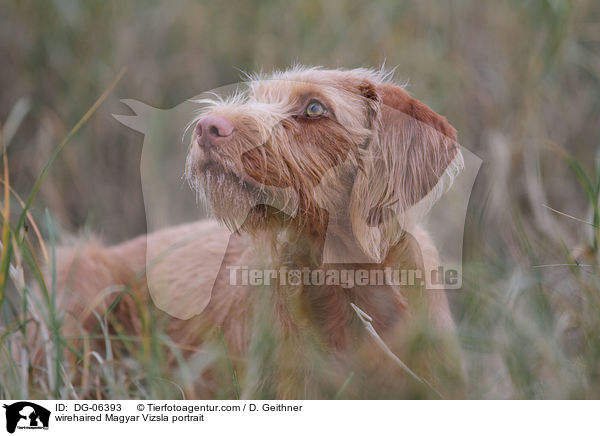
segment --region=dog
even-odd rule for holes
[[[183,351],[223,341],[241,386],[243,398],[419,398],[460,397],[463,369],[453,321],[445,292],[420,283],[392,283],[380,280],[383,269],[420,271],[425,278],[440,265],[435,245],[420,223],[424,214],[447,189],[463,164],[456,131],[445,118],[411,96],[384,71],[364,69],[338,70],[296,67],[266,76],[248,76],[248,89],[227,98],[203,100],[203,110],[191,123],[194,129],[185,166],[185,178],[210,210],[213,219],[172,227],[107,248],[95,239],[58,249],[57,286],[60,292],[59,305],[64,314],[63,330],[77,348],[78,340],[89,334],[103,314],[130,335],[143,335],[148,327],[140,317],[137,301],[149,301],[150,282],[181,316],[173,317],[163,314],[166,333]],[[208,369],[198,375],[199,384],[184,387],[189,398],[211,398],[222,383],[231,383],[230,378],[219,378],[218,371]],[[251,270],[271,271],[270,282],[251,283],[243,274]],[[281,271],[306,271],[304,280],[282,280]],[[161,248],[162,256],[154,263],[147,258],[150,246]],[[340,282],[339,277],[356,272],[353,283]],[[202,307],[199,315],[185,311],[191,307]],[[448,379],[459,380],[442,393]],[[311,280],[322,272],[326,280]],[[126,293],[112,292],[119,285]],[[225,255],[218,249],[226,244]]]

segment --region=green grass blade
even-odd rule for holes
[[[572,157],[568,157],[567,162],[569,166],[575,175],[579,183],[583,189],[590,203],[594,203],[594,191],[595,193],[594,185],[586,172],[581,165],[576,159]]]

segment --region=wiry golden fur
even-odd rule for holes
[[[217,221],[204,221],[170,228],[107,248],[94,241],[65,248],[59,254],[58,281],[67,330],[74,338],[91,330],[96,320],[92,312],[102,313],[118,296],[115,285],[128,286],[138,298],[147,299],[146,274],[164,284],[166,302],[175,308],[206,306],[200,315],[185,314],[179,319],[166,316],[167,334],[185,350],[214,339],[219,326],[243,386],[242,396],[264,395],[281,398],[332,398],[350,374],[356,374],[344,389],[345,397],[435,396],[432,389],[412,380],[369,336],[350,303],[354,304],[373,318],[373,326],[390,349],[416,373],[435,387],[437,378],[461,373],[454,335],[454,327],[445,293],[417,286],[372,285],[367,287],[315,286],[273,284],[265,289],[230,284],[228,265],[264,268],[348,268],[369,270],[374,268],[419,269],[426,273],[438,267],[438,254],[428,234],[419,225],[420,218],[449,185],[462,164],[455,128],[428,107],[413,98],[381,72],[363,69],[335,70],[296,68],[266,77],[251,77],[249,90],[225,100],[204,101],[208,106],[199,117],[223,116],[234,125],[234,133],[217,147],[199,148],[194,135],[186,164],[186,178],[208,205]],[[125,297],[110,316],[131,334],[141,334],[143,328],[132,299]],[[197,385],[185,387],[190,397],[209,397],[220,383],[231,383],[205,371]],[[323,103],[328,113],[314,120],[303,115],[307,102],[315,99]],[[178,246],[162,256],[147,270],[146,248]],[[261,349],[260,334],[271,337],[270,346]],[[216,247],[229,244],[224,260]]]

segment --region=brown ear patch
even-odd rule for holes
[[[402,112],[412,117],[417,120],[426,124],[457,142],[457,134],[456,129],[449,124],[446,118],[434,112],[429,106],[413,98],[403,89],[397,85],[389,84],[380,84],[378,88],[382,101],[382,104]]]
[[[374,84],[368,81],[362,81],[358,86],[358,90],[360,94],[364,97],[369,100],[377,101],[379,100],[379,96],[377,92],[377,90]]]
[[[382,136],[387,137],[396,134],[398,126],[406,132],[402,139],[392,139],[389,143],[395,143],[400,147],[393,147],[387,150],[387,158],[402,162],[403,168],[395,177],[399,178],[401,194],[400,201],[405,207],[414,205],[428,194],[436,185],[449,165],[459,152],[456,130],[448,122],[445,117],[438,114],[425,104],[413,98],[399,86],[388,84],[383,84],[378,87],[382,105]]]

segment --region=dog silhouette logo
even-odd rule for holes
[[[4,405],[6,417],[6,428],[9,433],[14,433],[16,429],[48,429],[49,425],[49,420],[51,412],[43,407],[31,402],[21,401],[23,402],[17,402],[10,405]]]

